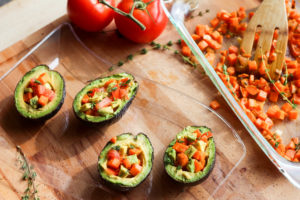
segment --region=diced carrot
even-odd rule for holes
[[[271,91],[269,95],[269,100],[272,102],[277,102],[278,100],[278,96],[279,94],[277,92]]]
[[[208,136],[205,134],[204,133],[201,137],[201,140],[205,142],[205,144],[208,140]]]
[[[300,159],[300,150],[298,150],[294,156],[294,158]]]
[[[205,55],[205,56],[208,61],[211,65],[213,65],[215,58],[215,54],[211,52],[210,52]]]
[[[296,110],[292,110],[288,112],[288,116],[289,120],[293,120],[297,119],[298,115],[298,111]]]
[[[177,142],[173,145],[173,147],[172,148],[176,150],[176,152],[182,153],[186,151],[189,147],[187,145]]]
[[[122,161],[122,165],[123,164],[125,168],[130,169],[131,168],[131,164],[129,160],[126,158],[125,157]]]
[[[221,34],[217,31],[213,31],[211,35],[211,36],[214,40],[218,41],[221,36]]]
[[[141,149],[137,148],[129,148],[128,154],[131,155],[135,155],[136,153],[137,157],[142,151]]]
[[[258,67],[257,68],[257,64],[255,60],[249,60],[248,63],[249,71],[256,71]]]
[[[256,118],[252,112],[248,109],[244,111],[246,112],[246,114],[252,122],[255,122],[256,120]]]
[[[201,155],[202,155],[200,151],[196,151],[193,156],[193,158],[194,158],[199,161],[201,160]]]
[[[228,67],[227,70],[228,74],[232,76],[233,75],[235,74],[235,68],[233,67]]]
[[[38,100],[38,104],[42,106],[45,106],[48,102],[48,97],[46,97],[42,95],[41,95]]]
[[[256,89],[258,88],[252,85],[250,85],[246,87],[247,92],[251,95],[253,95],[253,96],[258,94],[259,93],[259,89]]]
[[[82,104],[88,103],[89,101],[89,97],[86,93],[86,95],[84,95],[81,101]]]
[[[293,109],[293,107],[288,103],[284,103],[281,108],[283,111],[287,113]]]
[[[285,88],[285,87],[280,81],[276,81],[278,82],[275,82],[275,85],[279,91],[277,92],[284,92]]]
[[[182,46],[181,52],[183,55],[188,57],[191,56],[191,51],[188,46],[184,46],[183,48]]]
[[[140,165],[136,163],[134,164],[133,164],[130,170],[130,174],[133,176],[135,176],[139,174],[142,170],[143,167]]]
[[[210,103],[210,107],[215,110],[216,110],[221,107],[220,106],[220,105],[218,101],[214,100]]]
[[[267,113],[268,117],[275,118],[277,111],[281,110],[280,109],[278,105],[273,105],[269,107],[267,111]]]
[[[274,117],[275,119],[284,120],[285,116],[285,115],[284,111],[280,110],[278,110],[275,115]]]
[[[286,151],[286,156],[292,160],[294,157],[296,153],[296,152],[297,151],[293,150],[290,149]]]
[[[261,101],[265,101],[267,97],[267,93],[265,91],[261,90],[259,90],[259,92],[256,98],[257,100]]]
[[[207,42],[206,42],[203,40],[198,43],[198,47],[199,47],[201,51],[204,51],[208,46]]]
[[[210,23],[211,24],[213,28],[215,28],[219,25],[220,21],[218,18],[215,18],[211,20]]]
[[[266,73],[266,67],[264,63],[262,61],[259,65],[258,71],[260,75],[265,75]]]
[[[208,34],[209,28],[207,25],[205,25],[200,24],[196,26],[195,33],[200,36],[201,39],[207,32]]]
[[[117,141],[117,137],[115,136],[111,138],[110,142],[115,143]]]
[[[192,34],[192,37],[194,41],[197,41],[201,39],[201,37],[200,36],[196,34]]]
[[[294,93],[292,100],[294,103],[300,105],[300,96],[299,96],[295,94]]]
[[[238,52],[238,47],[237,47],[233,45],[231,45],[228,50],[229,50],[229,53],[233,53],[237,54]]]
[[[114,169],[118,169],[120,165],[121,164],[120,159],[116,158],[114,158],[107,161],[107,166]]]
[[[230,53],[227,58],[228,60],[228,62],[230,66],[234,66],[237,60],[237,55],[234,53]]]
[[[253,17],[254,13],[255,12],[249,12],[248,17],[249,20]]]
[[[183,166],[181,167],[185,167],[188,163],[188,159],[187,155],[183,153],[179,153],[177,156],[177,161],[178,165]]]

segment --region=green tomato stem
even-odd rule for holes
[[[98,0],[100,4],[101,3],[105,5],[113,10],[117,13],[130,19],[136,23],[143,31],[146,30],[146,27],[137,19],[133,16],[133,11],[136,5],[136,2],[134,2],[132,9],[130,13],[127,13],[117,8],[110,5],[107,1],[103,0]]]

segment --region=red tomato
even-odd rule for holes
[[[134,17],[142,23],[147,29],[143,31],[135,22],[130,19],[126,17],[116,13],[114,17],[116,25],[120,33],[127,38],[135,42],[140,43],[147,43],[152,41],[158,37],[166,27],[168,19],[164,12],[159,0],[155,0],[149,4],[146,9],[135,8],[133,13]],[[119,9],[127,13],[129,13],[133,5],[134,0],[122,0],[118,6]],[[146,3],[152,0],[141,0],[142,3]],[[148,9],[149,15],[147,12]]]
[[[109,150],[107,154],[107,158],[108,160],[113,159],[115,158],[120,159],[120,155],[118,151],[113,149],[112,149],[110,150]]]
[[[80,28],[86,31],[94,32],[95,31],[99,31],[106,27],[112,20],[114,15],[114,11],[106,6],[98,2],[98,0],[68,0],[67,7],[68,15],[71,21]],[[110,5],[115,6],[115,0],[106,0]]]

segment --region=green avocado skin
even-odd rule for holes
[[[104,156],[104,152],[108,151],[113,145],[113,143],[109,142],[108,142],[102,150],[99,156],[98,161],[98,170],[100,175],[100,179],[103,184],[114,190],[125,192],[133,189],[137,187],[145,181],[150,174],[152,170],[154,157],[154,152],[153,147],[148,136],[143,133],[140,133],[135,136],[130,133],[124,133],[117,136],[117,140],[120,138],[129,138],[133,139],[139,137],[143,138],[149,151],[150,157],[149,161],[147,164],[146,173],[142,172],[140,172],[145,174],[137,180],[135,184],[133,185],[127,184],[125,179],[121,182],[123,183],[118,183],[114,180],[106,177],[104,174],[105,173],[101,166],[101,157]]]
[[[187,180],[183,180],[180,178],[175,176],[177,175],[173,173],[169,170],[167,170],[167,166],[170,165],[168,160],[167,149],[166,151],[163,158],[164,165],[165,171],[171,179],[176,181],[177,183],[185,185],[192,186],[196,185],[204,181],[209,175],[213,169],[215,164],[216,154],[215,143],[213,138],[208,139],[209,156],[208,161],[204,169],[203,168],[203,173],[199,174],[195,173],[192,175],[194,176],[192,181]],[[204,126],[188,126],[183,130],[179,133],[177,134],[176,138],[180,135],[184,134],[185,131],[186,133],[186,129],[192,128],[199,129],[203,133],[208,132],[206,131],[211,131],[208,127]],[[176,141],[176,139],[173,139],[167,148],[172,148]]]
[[[49,119],[55,115],[61,108],[64,102],[65,97],[66,93],[65,88],[65,82],[62,76],[59,72],[52,70],[50,70],[48,66],[43,64],[35,67],[31,70],[26,73],[18,83],[15,89],[14,96],[14,101],[16,109],[20,115],[24,118],[29,120],[40,121],[44,121]],[[22,93],[22,97],[23,97],[23,93],[24,91],[20,88],[29,82],[32,75],[37,74],[39,74],[39,71],[42,71],[52,73],[55,77],[60,83],[59,93],[60,94],[56,93],[57,97],[53,101],[53,105],[40,115],[37,113],[33,116],[28,112],[21,106],[19,105],[25,104],[24,99],[19,97],[20,92]],[[57,88],[54,88],[55,92],[57,92]]]
[[[139,86],[137,82],[134,77],[130,74],[126,73],[119,73],[121,74],[116,74],[109,76],[96,79],[91,82],[78,92],[73,102],[73,110],[77,118],[88,125],[109,125],[118,121],[125,113],[131,104],[135,97],[137,93]],[[133,87],[131,93],[132,95],[128,101],[123,105],[122,109],[111,117],[109,118],[100,120],[96,119],[90,119],[86,117],[86,115],[81,112],[80,113],[79,106],[78,106],[81,99],[85,92],[87,92],[86,89],[87,87],[93,88],[93,86],[97,86],[98,83],[99,85],[99,81],[105,80],[107,81],[111,79],[113,79],[117,77],[120,78],[120,76],[132,78],[135,84],[135,85],[134,89]]]

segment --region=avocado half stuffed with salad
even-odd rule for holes
[[[15,102],[15,106],[18,112],[25,118],[30,119],[34,119],[45,120],[50,118],[56,114],[59,110],[64,102],[65,94],[65,83],[63,77],[56,71],[50,70],[48,66],[44,65],[40,65],[35,67],[24,75],[17,85],[15,91],[14,98]]]
[[[77,117],[82,120],[87,122],[94,123],[107,123],[119,118],[127,109],[136,95],[138,88],[138,84],[133,76],[127,73],[121,73],[113,75],[106,77],[97,79],[93,81],[83,88],[76,96],[73,103],[73,109]]]
[[[176,181],[180,183],[187,184],[196,184],[202,181],[208,177],[214,166],[216,154],[215,143],[210,129],[206,127],[202,126],[189,126],[184,128],[181,132],[177,134],[175,139],[170,143],[164,155],[164,162],[165,170],[170,177]]]
[[[125,133],[113,138],[110,142],[108,142],[99,155],[98,166],[99,171],[101,179],[106,185],[114,189],[121,191],[126,191],[134,188],[141,184],[145,180],[152,170],[154,153],[152,145],[148,137],[144,134],[140,133],[135,136],[130,133]]]

